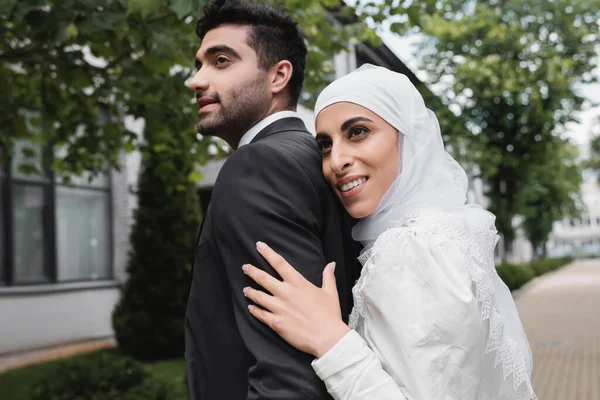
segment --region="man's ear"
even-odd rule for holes
[[[270,75],[271,93],[274,95],[278,94],[285,90],[293,72],[293,68],[292,63],[286,60],[282,60],[277,63],[271,67],[270,71]]]

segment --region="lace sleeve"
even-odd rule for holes
[[[441,216],[411,218],[405,227],[387,230],[369,250],[362,255],[363,273],[354,289],[355,305],[349,324],[365,337],[394,379],[407,385],[414,398],[438,398],[435,393],[445,393],[447,399],[536,399],[530,380],[532,365],[530,349],[511,295],[496,273],[493,257],[493,250],[497,240],[496,232],[473,231],[466,222]]]

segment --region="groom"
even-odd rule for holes
[[[198,132],[222,138],[235,150],[225,163],[216,181],[195,252],[193,270],[185,321],[186,363],[191,400],[294,399],[330,399],[323,384],[311,368],[312,357],[291,347],[268,327],[257,320],[248,311],[249,302],[243,295],[243,288],[252,284],[242,271],[242,264],[251,263],[275,275],[274,270],[260,257],[255,246],[257,240],[269,244],[314,284],[320,286],[323,268],[330,261],[337,261],[336,275],[343,316],[346,320],[352,305],[351,289],[359,273],[354,245],[349,234],[348,218],[322,176],[320,150],[295,111],[302,88],[307,49],[297,26],[288,16],[262,3],[246,1],[221,0],[208,3],[196,29],[202,43],[196,55],[197,71],[190,83],[190,88],[195,92],[199,109]]]

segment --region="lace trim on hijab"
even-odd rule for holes
[[[482,320],[489,320],[489,335],[486,346],[485,354],[496,352],[494,366],[502,365],[504,382],[512,376],[514,392],[504,385],[499,394],[493,400],[507,400],[514,399],[515,393],[520,391],[520,386],[524,384],[527,392],[531,399],[537,400],[527,370],[526,356],[516,342],[509,337],[504,331],[504,320],[496,307],[494,297],[495,290],[492,281],[493,274],[497,274],[494,259],[494,249],[498,240],[497,232],[491,231],[483,232],[479,229],[475,231],[458,218],[450,215],[438,214],[434,216],[425,216],[409,215],[403,227],[410,228],[412,224],[420,232],[442,232],[453,240],[465,254],[470,255],[467,267],[475,287],[475,294],[480,306]],[[354,307],[349,318],[349,326],[361,334],[363,330],[364,308],[364,298],[361,293],[365,275],[363,273],[352,290],[354,298]],[[371,257],[378,255],[392,242],[397,240],[399,235],[404,233],[399,233],[384,234],[369,248],[360,255],[359,259],[364,268]]]

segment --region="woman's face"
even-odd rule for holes
[[[382,198],[397,177],[398,171],[398,146],[399,134],[397,130],[376,114],[361,106],[346,102],[331,104],[320,112],[316,121],[317,134],[316,139],[322,154],[322,166],[325,177],[351,216],[355,218],[366,218],[375,211]]]

